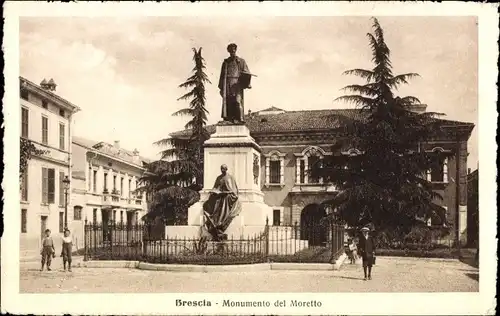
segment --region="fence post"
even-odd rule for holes
[[[265,234],[265,258],[266,262],[269,262],[269,240],[270,242],[269,235],[269,220],[267,216],[266,217]]]
[[[88,255],[87,250],[88,252],[87,236],[88,238],[87,229],[87,218],[86,216],[84,223],[84,259],[82,260],[87,261],[88,261]]]

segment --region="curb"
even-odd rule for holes
[[[203,273],[212,272],[237,272],[260,271],[264,271],[271,270],[270,264],[265,263],[259,264],[237,265],[191,265],[169,264],[153,264],[149,263],[139,262],[137,268],[141,270],[159,271],[180,272],[205,272]]]
[[[319,271],[323,271],[334,270],[334,265],[327,263],[271,263],[270,267],[271,269],[269,270],[300,270]]]
[[[132,268],[136,268],[140,265],[138,261],[87,261],[85,262],[79,262],[78,266],[88,268],[126,268],[130,269]]]

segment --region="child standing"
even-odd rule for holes
[[[71,272],[72,252],[72,238],[71,238],[69,229],[65,228],[64,235],[62,239],[62,248],[61,257],[63,257],[64,271],[66,271],[66,264],[68,264],[68,271]]]
[[[45,236],[42,241],[42,245],[41,254],[42,257],[41,262],[41,270],[39,271],[43,271],[45,264],[47,265],[47,271],[51,271],[50,267],[52,258],[55,258],[55,252],[54,243],[52,237],[50,236],[51,232],[50,229],[46,229],[45,232]]]
[[[357,248],[356,243],[352,240],[354,239],[350,239],[348,241],[350,264],[355,264],[358,257],[357,252]]]

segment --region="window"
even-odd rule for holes
[[[448,181],[447,170],[447,159],[442,157],[436,157],[438,156],[434,157],[431,169],[428,173],[428,180],[434,182],[446,182]]]
[[[113,210],[112,219],[113,223],[116,223],[116,217],[117,211],[115,210]]]
[[[22,117],[21,128],[22,126],[21,135],[22,137],[26,138],[30,137],[28,136],[29,126],[29,113],[28,109],[24,108],[22,108],[21,119]]]
[[[117,177],[115,174],[113,177],[113,191],[116,191],[116,181]]]
[[[60,206],[64,206],[65,204],[65,193],[64,184],[63,179],[64,181],[65,176],[64,172],[60,172],[59,175],[59,204]]]
[[[28,169],[25,169],[21,179],[21,200],[24,201],[28,201]]]
[[[123,223],[123,211],[120,211],[120,222]]]
[[[48,144],[48,118],[44,116],[42,116],[42,143],[44,144]]]
[[[64,150],[65,150],[65,125],[62,123],[60,123],[59,126],[59,149]]]
[[[305,162],[304,160],[300,160],[299,166],[300,172],[300,183],[305,183]]]
[[[104,192],[108,192],[107,182],[108,180],[107,181],[108,174],[106,171],[104,174]]]
[[[59,114],[61,117],[65,117],[65,111],[62,109],[59,110]]]
[[[124,182],[124,178],[122,177],[121,177],[120,182],[120,192],[123,197]]]
[[[89,192],[92,191],[92,167],[93,166],[89,165],[88,176],[88,190]]]
[[[42,100],[42,106],[44,109],[48,109],[48,102],[46,100]]]
[[[80,206],[74,206],[74,210],[73,214],[74,216],[74,220],[80,221],[82,218],[82,207]]]
[[[97,222],[97,210],[95,207],[93,210],[93,223],[96,224]]]
[[[27,233],[27,209],[22,209],[21,212],[21,233]]]
[[[27,89],[22,89],[21,87],[20,92],[20,97],[25,100],[28,101],[29,101],[29,93]]]
[[[281,224],[281,210],[279,209],[273,209],[273,226],[280,226]]]
[[[130,178],[128,181],[129,196],[129,198],[131,197],[132,189],[131,184],[132,186],[132,181]]]
[[[54,195],[55,197],[55,169],[49,168],[42,168],[42,203],[49,204],[53,204],[55,200]]]
[[[277,184],[281,183],[281,164],[279,160],[275,160],[277,161],[270,161],[269,172],[270,170],[270,181],[269,183],[273,184]]]
[[[311,183],[318,183],[320,182],[319,177],[316,173],[317,172],[312,173],[312,172],[313,168],[317,167],[317,165],[320,161],[320,157],[316,156],[309,156],[308,159],[308,171],[311,172],[309,175],[308,173],[308,182]]]
[[[63,233],[64,231],[64,212],[59,212],[59,233]]]
[[[97,170],[93,170],[93,191],[95,194],[97,187]]]

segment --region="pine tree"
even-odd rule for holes
[[[148,174],[141,178],[141,190],[151,193],[152,201],[148,217],[160,215],[164,218],[175,223],[181,223],[187,220],[187,208],[199,200],[198,192],[203,186],[203,143],[210,137],[206,129],[207,115],[205,91],[205,84],[210,82],[205,72],[205,61],[201,54],[202,48],[197,49],[193,48],[193,60],[195,64],[192,75],[178,87],[192,89],[177,100],[190,100],[189,107],[179,110],[171,115],[176,116],[191,116],[190,120],[186,123],[185,128],[192,130],[190,138],[167,138],[156,142],[157,145],[169,147],[162,152],[162,159],[148,165]]]
[[[372,53],[374,66],[371,70],[359,69],[347,70],[345,74],[359,76],[367,82],[362,85],[355,84],[346,86],[343,90],[352,93],[335,99],[355,104],[359,110],[359,118],[345,127],[346,140],[336,144],[333,149],[334,155],[313,167],[312,173],[322,174],[324,181],[335,184],[339,190],[339,194],[333,199],[327,202],[339,211],[341,217],[352,227],[373,223],[378,229],[389,228],[409,228],[417,223],[416,218],[444,219],[444,209],[435,203],[441,196],[433,191],[431,184],[425,177],[426,172],[441,158],[419,150],[419,144],[429,138],[439,127],[435,118],[441,114],[431,112],[419,113],[411,112],[410,107],[420,103],[419,99],[413,96],[397,97],[394,92],[400,84],[408,84],[408,80],[418,76],[415,72],[394,76],[390,59],[390,51],[385,42],[383,31],[377,19],[373,18],[373,33],[367,34]],[[340,148],[354,148],[358,150],[355,154],[347,156],[340,153]]]

